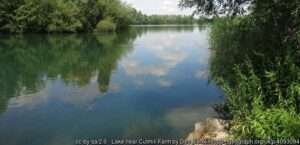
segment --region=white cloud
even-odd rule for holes
[[[181,10],[178,6],[179,0],[121,0],[127,3],[132,5],[132,6],[146,14],[150,15],[151,14],[175,14],[184,15],[188,15],[192,14],[192,10],[190,9]]]
[[[163,0],[163,5],[167,5],[168,6],[173,4],[174,2],[173,0],[173,2],[169,0]],[[175,4],[176,4],[176,3],[175,2]]]

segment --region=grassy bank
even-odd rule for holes
[[[226,102],[217,108],[223,116],[232,120],[230,130],[236,139],[288,139],[293,138],[295,139],[300,137],[300,100],[300,79],[299,48],[297,43],[299,32],[294,35],[283,35],[284,31],[272,26],[268,27],[265,23],[261,23],[254,15],[250,16],[216,19],[213,24],[210,39],[211,46],[214,53],[211,59],[211,66],[210,70],[213,77],[224,90],[226,98]]]
[[[211,46],[213,53],[210,61],[211,65],[210,71],[212,76],[223,89],[226,97],[226,102],[217,108],[222,116],[231,120],[230,132],[238,139],[298,139],[300,136],[300,40],[300,1],[294,0],[289,1],[279,0],[271,0],[267,1],[259,0],[223,1],[214,0],[210,1],[202,0],[180,0],[180,7],[195,8],[195,13],[213,16],[216,18],[213,23],[210,40]]]

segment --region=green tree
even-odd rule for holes
[[[275,36],[271,33],[266,28],[262,28],[253,21],[253,17],[249,16],[247,17],[238,17],[233,19],[223,18],[218,20],[214,20],[211,32],[210,41],[211,48],[213,51],[211,61],[210,73],[213,79],[217,81],[219,85],[223,88],[226,98],[225,105],[218,109],[233,121],[231,130],[235,137],[244,139],[251,138],[259,139],[276,138],[298,138],[299,123],[300,93],[299,89],[300,79],[300,65],[297,58],[298,54],[294,52],[294,48],[292,44],[287,45],[281,42],[281,37]]]
[[[45,28],[49,22],[49,17],[48,15],[52,10],[48,1],[32,0],[25,0],[25,3],[15,10],[16,14],[15,18],[15,22],[17,26],[17,31],[20,32],[27,31],[34,32],[38,32],[43,31],[43,28]]]
[[[49,17],[50,17],[49,23],[47,27],[47,31],[52,32],[75,32],[82,28],[82,24],[80,20],[78,18],[80,15],[80,10],[77,5],[73,2],[69,0],[55,0],[51,1],[51,6],[53,7],[53,11],[50,15]]]
[[[114,23],[116,22],[114,22],[112,17],[108,17],[100,21],[97,25],[95,29],[95,32],[114,32],[117,28],[116,24]]]
[[[122,29],[127,28],[131,21],[130,13],[133,9],[133,8],[119,0],[11,0],[4,0],[0,4],[0,32],[69,32],[93,31],[98,23],[100,21],[108,17],[112,17],[118,29]]]
[[[17,27],[15,18],[16,12],[15,10],[25,2],[22,0],[16,0],[12,1],[8,0],[3,0],[0,4],[0,31],[11,32],[16,32],[18,28]]]
[[[95,0],[89,0],[85,1],[81,1],[79,4],[81,5],[80,10],[80,12],[81,16],[80,16],[83,26],[83,30],[86,31],[93,31],[100,19],[102,19],[103,16],[102,15],[100,9],[98,9],[97,1]]]
[[[226,102],[222,109],[227,112],[232,120],[231,131],[236,138],[246,139],[250,138],[259,139],[281,138],[288,139],[294,139],[299,138],[299,134],[300,126],[299,122],[300,110],[300,95],[299,87],[300,81],[299,44],[299,31],[300,5],[299,1],[269,0],[235,0],[223,1],[213,0],[209,1],[205,0],[181,0],[180,6],[185,7],[196,7],[195,14],[201,14],[219,16],[223,14],[228,17],[215,18],[212,28],[210,40],[211,47],[214,51],[211,62],[211,73],[213,77],[220,85],[223,89],[226,97]],[[246,14],[246,5],[250,6]]]
[[[179,6],[185,8],[183,7],[192,8],[196,8],[194,14],[216,15],[225,15],[223,14],[230,15],[237,15],[245,13],[248,9],[247,5],[252,5],[261,0],[221,0],[223,1],[217,0],[180,0]]]

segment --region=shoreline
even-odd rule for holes
[[[186,145],[202,145],[198,143],[202,141],[203,140],[220,141],[226,141],[230,136],[228,131],[229,121],[218,118],[207,118],[206,120],[195,123],[195,126],[193,131],[186,137],[186,141],[190,143]]]

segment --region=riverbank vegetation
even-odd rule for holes
[[[132,17],[131,17],[132,19],[131,24],[136,25],[153,25],[170,24],[193,24],[197,22],[195,18],[191,16],[173,15],[146,15],[139,11],[136,11],[136,10],[131,13]]]
[[[205,17],[196,17],[193,15],[148,15],[141,13],[143,12],[138,11],[135,9],[133,9],[130,14],[131,20],[131,24],[134,25],[155,25],[174,24],[187,24],[185,25],[194,24],[203,24],[211,22],[212,19]]]
[[[0,3],[0,31],[3,32],[19,33],[24,32],[88,32],[94,31],[94,30],[98,24],[102,21],[107,22],[109,18],[110,23],[118,29],[122,29],[128,27],[130,20],[129,14],[133,8],[119,0],[50,0],[5,0]],[[108,26],[104,25],[103,29]]]
[[[172,15],[146,15],[120,0],[41,0],[13,0],[15,1],[5,0],[0,3],[0,32],[13,33],[40,32],[38,33],[64,33],[87,32],[112,32],[127,29],[131,25],[150,25],[173,24],[190,24],[205,23],[210,20],[203,17],[197,19],[192,16]]]
[[[49,33],[56,32],[66,32],[70,33],[79,32],[100,32],[98,31],[110,32],[127,28],[131,24],[141,25],[148,24],[191,24],[195,23],[195,19],[190,16],[168,15],[154,15],[148,16],[138,11],[129,5],[119,0],[41,0],[5,0],[0,3],[0,32],[14,33],[35,32]]]
[[[219,5],[215,5],[215,3],[202,0],[182,0],[180,4],[183,7],[192,7],[197,6],[196,13],[216,16],[213,24],[210,38],[211,48],[213,51],[210,70],[213,79],[215,79],[225,92],[226,102],[218,108],[219,112],[226,118],[231,120],[230,131],[236,139],[298,139],[300,136],[300,45],[300,2],[295,0],[286,2],[282,0],[272,1],[247,0],[239,1],[225,1]]]

